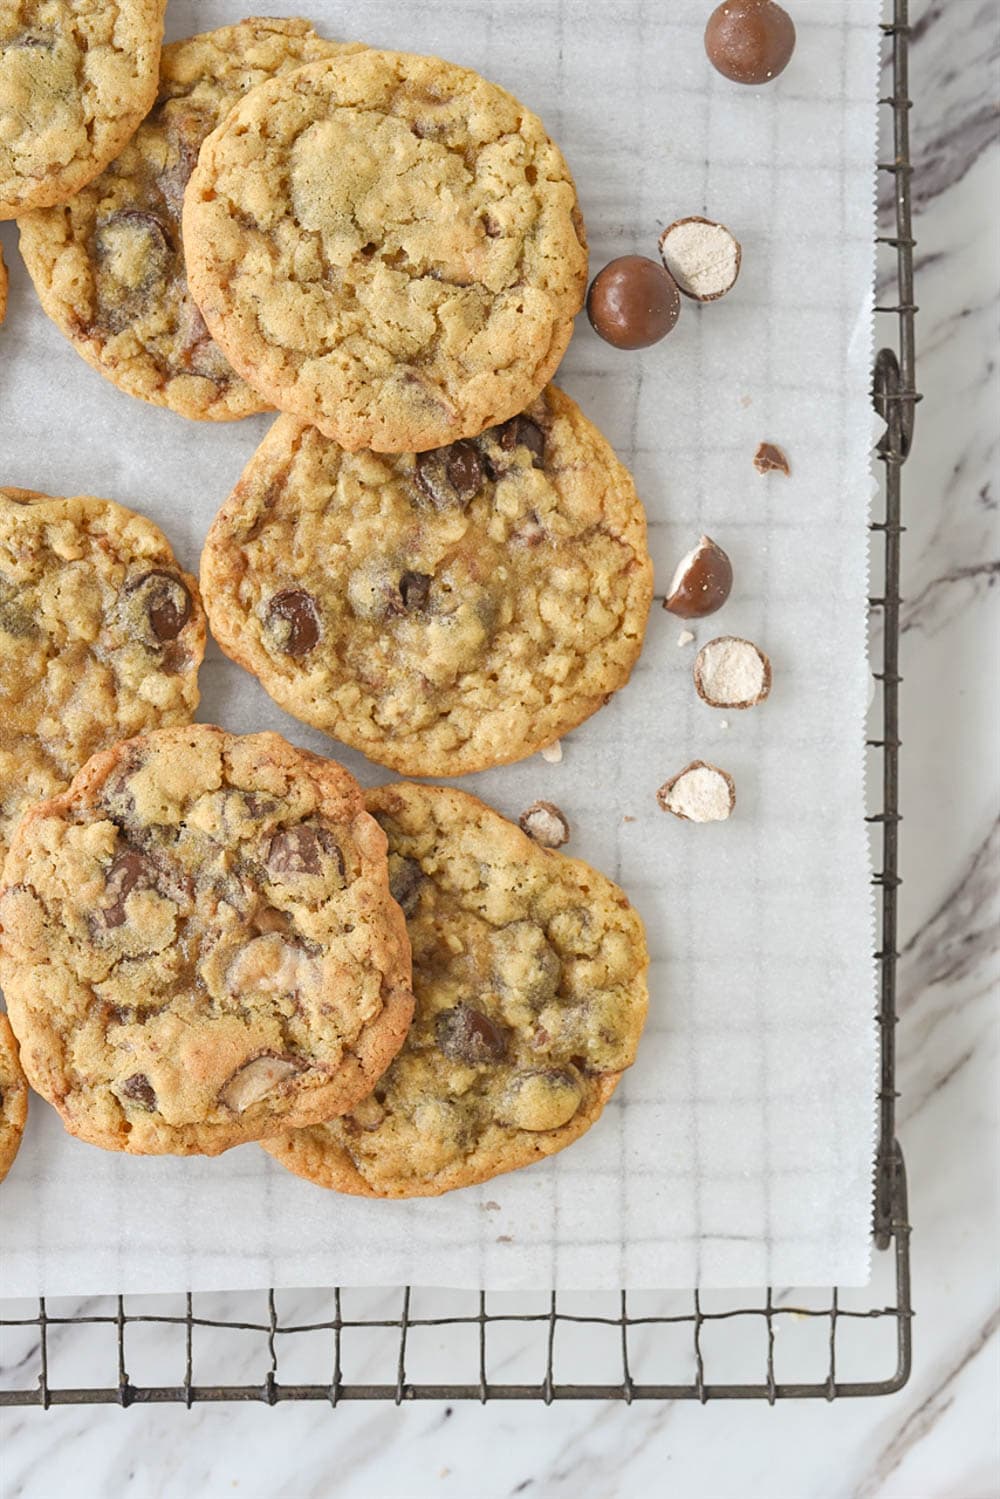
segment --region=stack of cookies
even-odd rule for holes
[[[192,725],[205,630],[290,713],[402,775],[450,777],[521,759],[583,722],[626,682],[639,653],[653,589],[644,515],[630,475],[570,398],[550,384],[584,299],[587,259],[582,221],[567,164],[538,119],[498,86],[447,62],[323,40],[305,21],[256,19],[162,49],[159,88],[108,150],[59,181],[23,139],[12,153],[0,128],[0,202],[19,216],[21,250],[44,307],[89,363],[127,392],[197,420],[230,420],[274,406],[281,413],[209,529],[198,588],[151,522],[108,501],[0,490],[0,707],[0,974],[12,1029],[0,1031],[0,1176],[14,1155],[30,1082],[82,1140],[140,1154],[213,1154],[255,1140],[298,1175],[340,1191],[387,1197],[438,1194],[561,1150],[590,1126],[634,1057],[646,1010],[644,933],[623,892],[589,867],[543,847],[466,792],[404,781],[365,792],[340,764],[295,749],[279,736]],[[59,58],[60,5],[37,0],[13,39],[0,27],[0,126],[14,77],[26,88]],[[136,1],[133,11],[158,35],[163,7]],[[75,26],[91,0],[61,0]]]

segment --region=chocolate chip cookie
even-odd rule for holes
[[[100,172],[122,148],[154,100],[166,0],[6,0],[0,7],[0,219],[11,219],[30,209],[64,202]]]
[[[164,535],[147,519],[110,501],[87,496],[55,498],[28,491],[0,488],[0,866],[12,827],[27,804],[62,790],[91,755],[121,739],[163,725],[188,723],[198,704],[197,675],[204,651],[205,621],[195,580],[180,569]]]
[[[380,1197],[430,1196],[488,1179],[562,1150],[595,1122],[635,1053],[646,1015],[648,957],[641,922],[621,890],[587,865],[540,847],[476,798],[450,788],[397,784],[367,792],[367,805],[388,834],[391,886],[406,915],[413,953],[416,1014],[403,1049],[369,1097],[339,1120],[265,1141],[265,1148],[294,1173],[337,1191]]]
[[[28,1109],[28,1086],[20,1063],[18,1045],[6,1016],[0,1013],[0,1183],[6,1177],[20,1145]]]
[[[371,50],[306,66],[248,94],[205,142],[184,199],[184,234],[190,287],[212,333],[236,369],[274,405],[312,423],[349,450],[420,451],[467,437],[514,416],[536,397],[559,364],[586,289],[586,249],[576,194],[566,163],[539,120],[505,91],[462,68],[438,59]]]
[[[400,772],[419,775],[456,775],[523,758],[583,721],[625,683],[640,649],[653,586],[644,515],[630,476],[570,398],[551,386],[525,413],[472,439],[418,455],[348,454],[318,431],[286,415],[276,422],[210,530],[202,557],[202,587],[214,634],[227,654],[256,674],[281,707]]]
[[[202,142],[249,88],[310,61],[354,49],[319,38],[307,21],[255,18],[164,47],[157,102],[126,147],[104,172],[64,206],[21,217],[21,249],[44,309],[87,362],[125,392],[195,419],[229,420],[265,409],[268,402],[238,377],[210,335],[187,288],[181,232],[182,196]]]
[[[284,1127],[318,1123],[354,1106],[369,1092],[403,1042],[413,1009],[409,947],[402,912],[390,896],[385,835],[365,810],[360,787],[339,765],[296,750],[275,733],[237,737],[206,725],[160,730],[118,745],[90,760],[66,792],[27,811],[14,834],[0,891],[0,978],[31,1085],[57,1107],[69,1131],[98,1146],[143,1154],[213,1154]]]

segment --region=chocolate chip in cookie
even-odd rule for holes
[[[463,1003],[438,1014],[435,1024],[436,1041],[439,1050],[448,1058],[471,1065],[500,1062],[506,1057],[508,1046],[508,1031],[481,1011]]]
[[[149,1111],[154,1111],[157,1107],[157,1095],[147,1076],[141,1073],[137,1073],[126,1078],[116,1089],[118,1096],[124,1100],[136,1104]]]
[[[279,650],[296,658],[308,654],[320,640],[320,625],[316,602],[311,594],[301,589],[288,589],[275,594],[269,601],[266,619],[266,628],[269,636]]]
[[[149,630],[156,641],[161,644],[176,640],[191,617],[191,598],[187,588],[178,576],[163,570],[155,570],[145,574],[130,585],[127,591],[134,598],[145,615]]]
[[[457,507],[464,510],[481,491],[484,480],[484,466],[480,453],[471,442],[461,441],[445,447],[417,454],[415,462],[415,477],[420,490],[439,511]]]
[[[424,881],[424,875],[419,863],[414,859],[392,854],[390,858],[390,891],[394,900],[399,904],[405,915],[411,915],[418,903],[421,887]]]

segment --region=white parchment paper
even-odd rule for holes
[[[873,943],[863,799],[873,226],[878,0],[815,0],[796,6],[799,46],[784,77],[763,90],[729,84],[707,65],[700,40],[709,0],[588,4],[565,0],[312,1],[311,17],[325,34],[447,56],[501,82],[542,115],[576,173],[595,267],[621,252],[655,253],[660,227],[691,212],[724,220],[743,241],[743,274],[730,297],[706,308],[687,301],[669,340],[639,355],[603,345],[582,318],[559,378],[631,465],[647,508],[660,595],[680,555],[706,530],[731,554],[737,583],[725,611],[696,627],[698,644],[721,632],[750,636],[772,655],[771,700],[751,713],[717,713],[697,700],[689,675],[696,645],[677,646],[681,623],[654,605],[644,654],[630,686],[566,741],[560,765],[533,759],[465,782],[510,816],[539,796],[558,802],[575,827],[571,848],[622,883],[646,921],[652,954],[650,1021],[637,1063],[596,1128],[573,1148],[541,1165],[438,1200],[387,1204],[336,1197],[290,1176],[252,1145],[211,1160],[131,1159],[70,1140],[47,1105],[34,1099],[22,1153],[0,1194],[0,1293],[15,1296],[347,1283],[579,1288],[858,1284],[867,1279],[874,1105]],[[193,570],[204,532],[268,425],[267,417],[226,425],[195,424],[122,395],[84,364],[40,311],[17,255],[14,225],[0,226],[13,284],[7,325],[0,331],[0,482],[53,492],[105,494],[154,517]],[[209,647],[200,716],[239,731],[275,727],[300,744],[339,755],[367,783],[386,775],[279,712],[257,683]],[[660,813],[655,788],[694,757],[717,762],[735,776],[739,804],[729,823],[699,828]],[[245,6],[225,0],[170,0],[170,39],[240,19]],[[793,476],[758,476],[751,460],[762,438],[787,450]],[[270,14],[298,8],[268,0]]]

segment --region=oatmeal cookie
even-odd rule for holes
[[[370,1097],[339,1120],[265,1141],[265,1148],[294,1173],[337,1191],[377,1197],[429,1196],[489,1179],[560,1151],[593,1125],[635,1053],[646,1015],[648,957],[641,922],[618,887],[581,862],[541,848],[477,798],[449,788],[400,784],[369,791],[366,804],[388,833],[392,889],[405,912],[412,946],[416,1013],[404,1047]]]
[[[141,1154],[212,1154],[283,1127],[316,1124],[358,1104],[388,1065],[403,1041],[412,1012],[409,947],[402,912],[389,893],[385,835],[365,809],[359,786],[341,766],[295,749],[276,734],[235,736],[206,725],[159,730],[95,755],[66,792],[27,811],[14,834],[0,890],[0,976],[28,1081],[59,1110],[68,1131],[96,1145]]]
[[[566,163],[539,120],[505,91],[467,70],[437,59],[370,50],[305,67],[261,86],[245,98],[206,140],[184,198],[184,235],[190,287],[212,333],[236,369],[274,405],[312,423],[349,450],[420,451],[474,435],[517,414],[537,396],[560,362],[586,289],[586,250],[576,194]]]
[[[418,455],[351,454],[289,415],[278,419],[210,530],[202,557],[202,586],[213,632],[226,653],[257,675],[273,698],[288,711],[405,775],[458,775],[525,757],[585,720],[625,683],[640,650],[653,588],[644,514],[630,477],[605,440],[568,397],[551,386],[525,413],[476,439]]]
[[[12,827],[27,805],[62,790],[91,755],[119,740],[159,726],[188,723],[198,704],[197,677],[205,646],[205,620],[195,579],[181,570],[165,537],[149,520],[113,502],[88,496],[57,498],[22,490],[0,488],[0,866]]]
[[[0,219],[11,219],[28,210],[66,201],[90,180],[120,151],[152,104],[155,94],[166,0],[6,0],[0,7]]]

